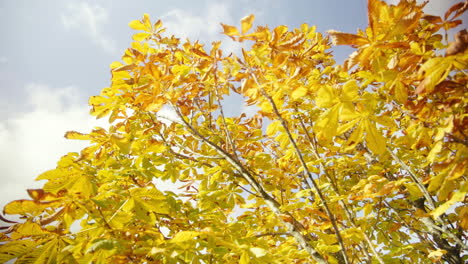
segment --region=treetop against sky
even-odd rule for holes
[[[70,152],[58,160],[56,168],[39,174],[40,187],[27,190],[29,198],[13,200],[3,208],[0,261],[77,263],[81,262],[168,263],[389,263],[397,261],[420,263],[464,263],[467,259],[468,208],[466,201],[468,186],[466,176],[468,141],[466,120],[468,33],[460,27],[468,2],[454,3],[440,16],[425,14],[423,2],[403,1],[391,4],[378,0],[368,0],[367,5],[367,27],[350,31],[329,30],[325,34],[306,23],[293,27],[282,25],[271,27],[256,24],[254,15],[244,16],[238,23],[222,22],[221,27],[224,35],[236,43],[225,49],[221,41],[204,43],[188,38],[178,38],[165,29],[164,21],[146,14],[139,20],[133,20],[128,24],[134,31],[132,41],[120,60],[111,64],[111,83],[97,95],[90,97],[91,115],[109,121],[103,127],[67,132],[65,138],[86,141],[86,146],[80,152]],[[337,45],[349,46],[354,51],[342,62],[337,62],[331,49]],[[235,113],[226,109],[234,96],[246,105],[247,113]],[[168,190],[162,184],[165,180],[184,185],[177,190]],[[455,32],[454,41],[449,40],[448,32]]]

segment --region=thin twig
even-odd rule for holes
[[[307,238],[302,233],[303,230],[300,229],[300,224],[291,214],[287,221],[281,217],[287,215],[280,210],[280,204],[271,196],[266,192],[260,184],[246,168],[236,159],[230,154],[216,144],[212,142],[204,136],[183,118],[183,116],[179,110],[174,106],[173,106],[178,116],[189,130],[196,136],[219,153],[221,155],[225,157],[226,159],[240,174],[263,199],[277,217],[286,227],[302,248],[306,250],[311,257],[319,264],[326,264],[327,262],[309,243]]]
[[[302,153],[299,149],[290,131],[285,119],[281,115],[278,110],[276,105],[272,98],[268,95],[264,89],[261,89],[262,94],[270,103],[276,116],[277,116],[286,132],[289,139],[304,169],[304,171],[308,176],[319,198],[322,203],[325,210],[332,224],[335,234],[340,245],[343,258],[346,264],[350,262],[349,261],[344,244],[343,240],[340,233],[337,225],[336,220],[330,209],[326,200],[323,194],[315,180],[314,180],[302,155]],[[260,85],[254,73],[251,74],[251,75],[258,86]]]

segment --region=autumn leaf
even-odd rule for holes
[[[134,20],[129,23],[129,27],[135,30],[147,30],[146,26],[140,21],[138,20]]]
[[[89,135],[74,131],[69,131],[67,132],[66,132],[64,137],[68,139],[85,140],[89,140],[91,139]]]
[[[224,31],[223,34],[224,34],[231,37],[231,38],[235,36],[238,36],[239,34],[239,32],[237,28],[236,27],[224,24],[221,23],[222,26]]]
[[[379,0],[368,0],[368,27],[353,33],[330,31],[325,35],[306,23],[295,29],[286,25],[252,27],[254,14],[241,19],[240,29],[222,23],[223,33],[238,42],[247,42],[238,54],[226,52],[218,40],[206,49],[204,40],[182,39],[165,31],[160,20],[153,22],[148,14],[128,25],[138,31],[120,59],[110,64],[110,83],[98,95],[90,97],[91,116],[108,117],[108,125],[84,133],[69,131],[64,136],[69,139],[88,140],[90,144],[80,151],[68,153],[58,160],[56,166],[36,177],[41,187],[26,190],[31,198],[10,201],[2,213],[18,217],[13,222],[2,216],[0,262],[15,260],[20,263],[122,263],[126,262],[235,263],[358,263],[371,261],[381,264],[397,259],[403,262],[424,263],[435,262],[462,263],[465,257],[467,221],[466,140],[466,55],[463,29],[442,57],[445,48],[440,30],[453,28],[461,22],[455,18],[464,14],[466,4],[456,4],[446,12],[445,19],[423,13],[424,2],[404,1],[392,4]],[[356,49],[342,65],[338,63],[330,44],[349,45]]]
[[[171,239],[172,244],[173,243],[178,243],[185,242],[191,240],[200,235],[200,232],[192,231],[182,231],[178,233]]]
[[[294,89],[291,94],[291,98],[292,100],[296,100],[306,95],[308,91],[306,87],[302,86],[301,86]]]
[[[254,22],[255,16],[252,14],[241,19],[241,33],[244,34],[250,30],[252,26],[253,20]]]

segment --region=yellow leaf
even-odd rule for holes
[[[79,132],[73,131],[67,131],[64,137],[68,139],[83,140],[90,140],[90,138],[89,134],[84,134]]]
[[[468,161],[467,160],[463,160],[465,161],[459,163],[455,165],[448,175],[448,180],[454,180],[464,175],[465,169],[466,171]]]
[[[253,247],[249,249],[251,250],[250,251],[258,258],[265,256],[267,253],[267,251],[265,249],[257,247]]]
[[[199,233],[201,232],[191,231],[182,231],[178,233],[171,239],[172,244],[173,243],[178,243],[187,241],[191,240],[201,234]]]
[[[346,45],[359,46],[364,45],[369,43],[369,40],[363,37],[354,34],[344,33],[333,30],[329,30],[327,33],[331,36],[331,38],[333,45]]]
[[[317,232],[316,234],[318,235],[323,242],[325,242],[326,245],[332,245],[336,243],[337,243],[337,239],[335,234],[329,234],[321,233]]]
[[[347,148],[346,146],[345,150],[349,150],[353,148],[359,143],[363,141],[364,128],[361,121],[355,128],[348,139],[347,144]]]
[[[439,250],[431,251],[428,255],[428,257],[431,258],[440,259],[443,255],[447,253],[447,251],[442,249],[437,249]]]
[[[23,215],[28,214],[34,214],[38,212],[40,212],[50,205],[41,203],[36,201],[21,199],[23,200],[16,200],[9,203],[4,207],[3,212],[6,214],[14,215],[15,214]]]
[[[340,105],[339,116],[341,121],[347,121],[355,119],[360,116],[359,115],[358,112],[355,111],[355,106],[350,102],[345,102],[338,104]]]
[[[459,213],[459,217],[460,223],[459,222],[460,227],[464,230],[468,230],[468,206],[464,206],[460,209]]]
[[[281,122],[278,120],[276,120],[269,124],[268,127],[266,131],[266,135],[270,137],[274,136],[280,130],[281,126]]]
[[[291,94],[291,98],[292,100],[296,100],[306,95],[308,91],[306,87],[304,86],[300,86],[293,90],[293,92]]]
[[[191,68],[190,66],[186,65],[177,65],[173,67],[171,71],[175,74],[183,77],[187,75],[190,72]]]
[[[443,142],[442,141],[438,141],[432,148],[427,157],[427,161],[431,163],[434,162],[435,159],[437,155],[442,149]]]
[[[355,80],[350,80],[343,85],[341,100],[344,101],[353,101],[357,99],[358,97],[358,86]]]
[[[151,28],[150,18],[149,14],[145,13],[143,15],[142,23],[143,22],[146,28]]]
[[[133,35],[133,40],[137,41],[141,41],[145,40],[149,35],[150,37],[150,34],[146,33],[145,33],[141,32],[143,33],[138,33]]]
[[[29,222],[25,222],[18,227],[12,235],[12,239],[18,239],[31,236],[36,236],[40,235],[44,236],[50,235],[50,232],[47,231],[42,229],[37,223]]]
[[[343,238],[346,238],[350,239],[354,241],[359,241],[365,238],[362,231],[358,228],[349,228],[344,230],[343,229],[342,234]]]
[[[448,75],[452,67],[453,63],[453,59],[442,57],[436,57],[427,61],[423,64],[419,70],[419,75],[424,75],[424,79],[418,87],[415,92],[416,94],[431,93],[436,85],[443,81]]]
[[[21,240],[17,241],[8,241],[8,243],[0,245],[0,263],[6,263],[10,260],[16,258],[17,258],[29,252],[32,252],[36,246],[36,245],[41,243],[41,241],[36,241],[38,240],[33,241],[29,240]]]
[[[370,120],[365,120],[364,123],[365,128],[366,132],[366,141],[367,145],[372,152],[376,154],[381,154],[385,152],[386,142],[385,138],[382,135],[377,129],[374,124],[369,121]]]
[[[244,251],[241,256],[240,259],[239,264],[248,264],[250,263],[250,259],[249,255],[247,251]]]
[[[124,212],[131,212],[135,206],[135,200],[132,198],[127,199],[123,204],[122,203],[121,210]]]
[[[124,137],[116,135],[112,135],[111,137],[111,141],[116,145],[117,145],[122,153],[123,154],[127,154],[130,152],[132,141]]]
[[[338,119],[339,107],[336,106],[324,112],[319,116],[318,121],[314,124],[314,129],[319,137],[319,139],[325,140],[329,140],[336,135],[336,133],[338,125]]]
[[[340,245],[327,245],[319,244],[317,247],[318,250],[323,252],[330,253],[335,253],[340,251],[341,249]]]
[[[451,199],[441,205],[431,212],[429,213],[435,218],[437,218],[444,213],[452,206],[456,203],[464,200],[465,196],[467,193],[465,192],[457,191],[452,195]]]
[[[50,180],[56,178],[62,177],[63,175],[67,173],[67,170],[59,168],[57,169],[55,169],[49,170],[40,174],[35,180],[37,181],[42,180]]]
[[[113,69],[123,66],[123,65],[122,63],[118,61],[115,61],[110,64],[110,68]]]
[[[138,20],[134,20],[132,21],[128,24],[130,28],[134,29],[135,30],[146,30],[146,29],[145,25],[140,21]]]
[[[238,36],[239,34],[239,32],[237,28],[236,27],[224,24],[221,23],[221,24],[223,28],[224,32],[223,32],[224,34],[232,37],[233,36]]]
[[[407,101],[408,95],[407,88],[402,82],[398,81],[397,81],[394,89],[396,100],[400,103],[404,103]]]
[[[360,119],[355,119],[343,124],[339,127],[338,127],[337,131],[337,135],[338,135],[342,134],[354,127],[359,120]]]
[[[430,183],[428,187],[428,191],[431,192],[437,191],[440,187],[444,181],[445,179],[445,175],[441,173],[440,173],[435,176],[431,178]]]
[[[332,106],[335,102],[336,98],[333,88],[327,85],[325,85],[317,91],[317,95],[315,99],[316,105],[319,107],[328,107]]]
[[[367,216],[371,213],[373,209],[373,204],[371,203],[366,204],[363,208],[364,214],[366,216]]]
[[[306,197],[310,197],[312,192],[312,190],[310,189],[304,189],[302,190],[301,190],[293,195],[297,198]]]
[[[410,195],[410,199],[414,201],[415,200],[420,198],[424,195],[423,194],[419,188],[416,184],[417,183],[411,182],[407,182],[409,183],[404,183],[404,185],[408,191]]]
[[[241,19],[241,30],[242,34],[244,34],[251,29],[253,21],[254,21],[255,17],[252,13],[251,15],[245,17]]]

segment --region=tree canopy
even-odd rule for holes
[[[57,167],[38,176],[36,180],[45,180],[43,188],[27,190],[31,199],[16,200],[5,205],[0,250],[0,263],[15,259],[17,263],[387,263],[467,262],[468,198],[467,165],[468,145],[467,30],[458,31],[453,42],[448,41],[447,31],[458,26],[468,4],[461,2],[451,7],[442,18],[422,12],[424,5],[408,0],[392,5],[380,0],[368,0],[368,27],[355,33],[329,31],[325,35],[305,23],[299,28],[253,26],[254,15],[243,18],[239,27],[221,24],[224,34],[250,47],[236,54],[225,54],[217,41],[206,47],[197,41],[182,40],[166,33],[162,21],[151,21],[148,14],[128,25],[138,31],[119,62],[111,63],[111,84],[89,100],[92,116],[109,118],[109,128],[96,128],[88,133],[72,131],[66,133],[65,138],[89,141],[89,146],[77,153],[69,153],[58,160]],[[234,95],[241,97],[250,108],[248,113],[232,116],[225,109]],[[330,49],[333,45],[348,45],[356,49],[342,65],[336,62]],[[160,181],[179,182],[183,187],[173,191],[160,191]],[[20,222],[8,220],[7,215],[20,215]]]

